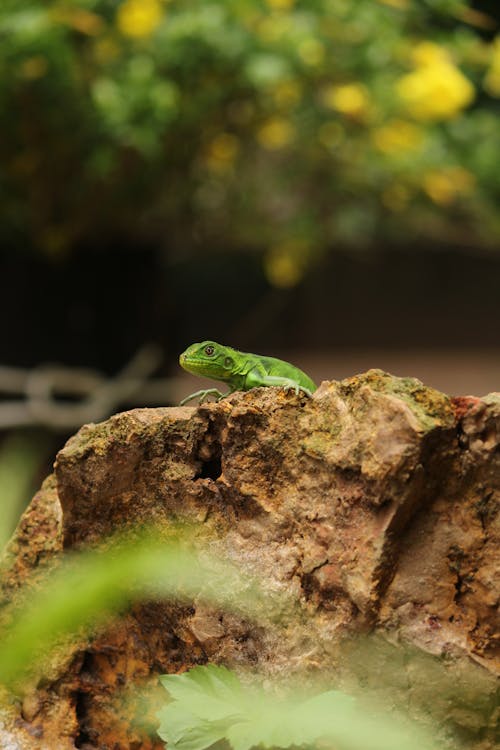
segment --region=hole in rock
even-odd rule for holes
[[[78,733],[75,738],[74,742],[75,748],[81,748],[91,744],[91,738],[85,727],[88,709],[88,694],[84,689],[76,690],[75,697],[75,710],[78,726]],[[80,675],[90,672],[92,661],[92,655],[87,651],[84,656]]]
[[[222,472],[221,462],[221,458],[222,457],[218,456],[202,462],[201,467],[198,473],[195,478],[197,479],[202,478],[209,478],[215,481],[220,477]]]

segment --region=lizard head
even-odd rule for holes
[[[192,344],[179,356],[179,362],[182,368],[191,373],[201,375],[218,380],[229,380],[232,374],[234,365],[233,350],[228,347],[224,346],[213,341],[204,341],[204,342]]]

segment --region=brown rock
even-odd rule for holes
[[[132,719],[138,703],[127,699],[121,687],[156,685],[156,675],[212,661],[238,669],[254,665],[269,675],[320,674],[355,692],[361,685],[391,705],[403,704],[417,718],[429,714],[441,722],[445,746],[482,750],[494,748],[498,716],[496,679],[499,671],[500,397],[450,399],[410,378],[397,378],[375,370],[344,381],[323,383],[311,400],[273,389],[258,389],[201,407],[138,409],[81,429],[58,455],[54,479],[49,479],[28,509],[10,546],[3,595],[9,601],[22,583],[31,583],[40,559],[58,559],[63,549],[84,547],[125,526],[148,521],[161,526],[183,516],[203,524],[210,532],[211,552],[227,555],[262,580],[270,592],[286,591],[296,599],[300,613],[285,625],[259,618],[259,626],[196,601],[191,608],[156,602],[138,605],[84,647],[77,645],[63,667],[24,696],[21,714],[5,723],[4,732],[33,748],[66,747],[107,748],[159,748],[163,745]],[[143,723],[156,723],[152,707]]]

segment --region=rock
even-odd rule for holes
[[[12,600],[21,584],[33,585],[40,560],[58,561],[62,551],[94,545],[118,528],[152,522],[161,528],[184,516],[210,530],[211,551],[228,557],[262,580],[271,592],[288,592],[300,606],[301,617],[291,617],[286,626],[272,621],[257,626],[235,614],[215,611],[200,601],[190,607],[154,602],[137,605],[85,645],[75,643],[72,656],[26,695],[18,718],[4,721],[4,738],[9,731],[33,742],[29,747],[162,748],[162,744],[132,720],[138,698],[127,702],[119,687],[156,686],[157,675],[212,661],[237,669],[256,667],[270,676],[321,674],[347,690],[368,690],[391,706],[401,704],[422,720],[428,713],[443,726],[443,747],[493,750],[498,719],[497,683],[500,646],[498,622],[500,525],[500,395],[451,399],[411,378],[399,378],[374,370],[340,382],[324,382],[311,400],[270,388],[235,394],[220,402],[199,407],[140,409],[117,415],[102,424],[84,426],[58,455],[54,471],[22,519],[8,550],[8,569],[2,585],[4,601]]]

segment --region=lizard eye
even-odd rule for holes
[[[214,347],[212,346],[209,346],[205,347],[204,351],[207,356],[212,356],[214,352]]]

